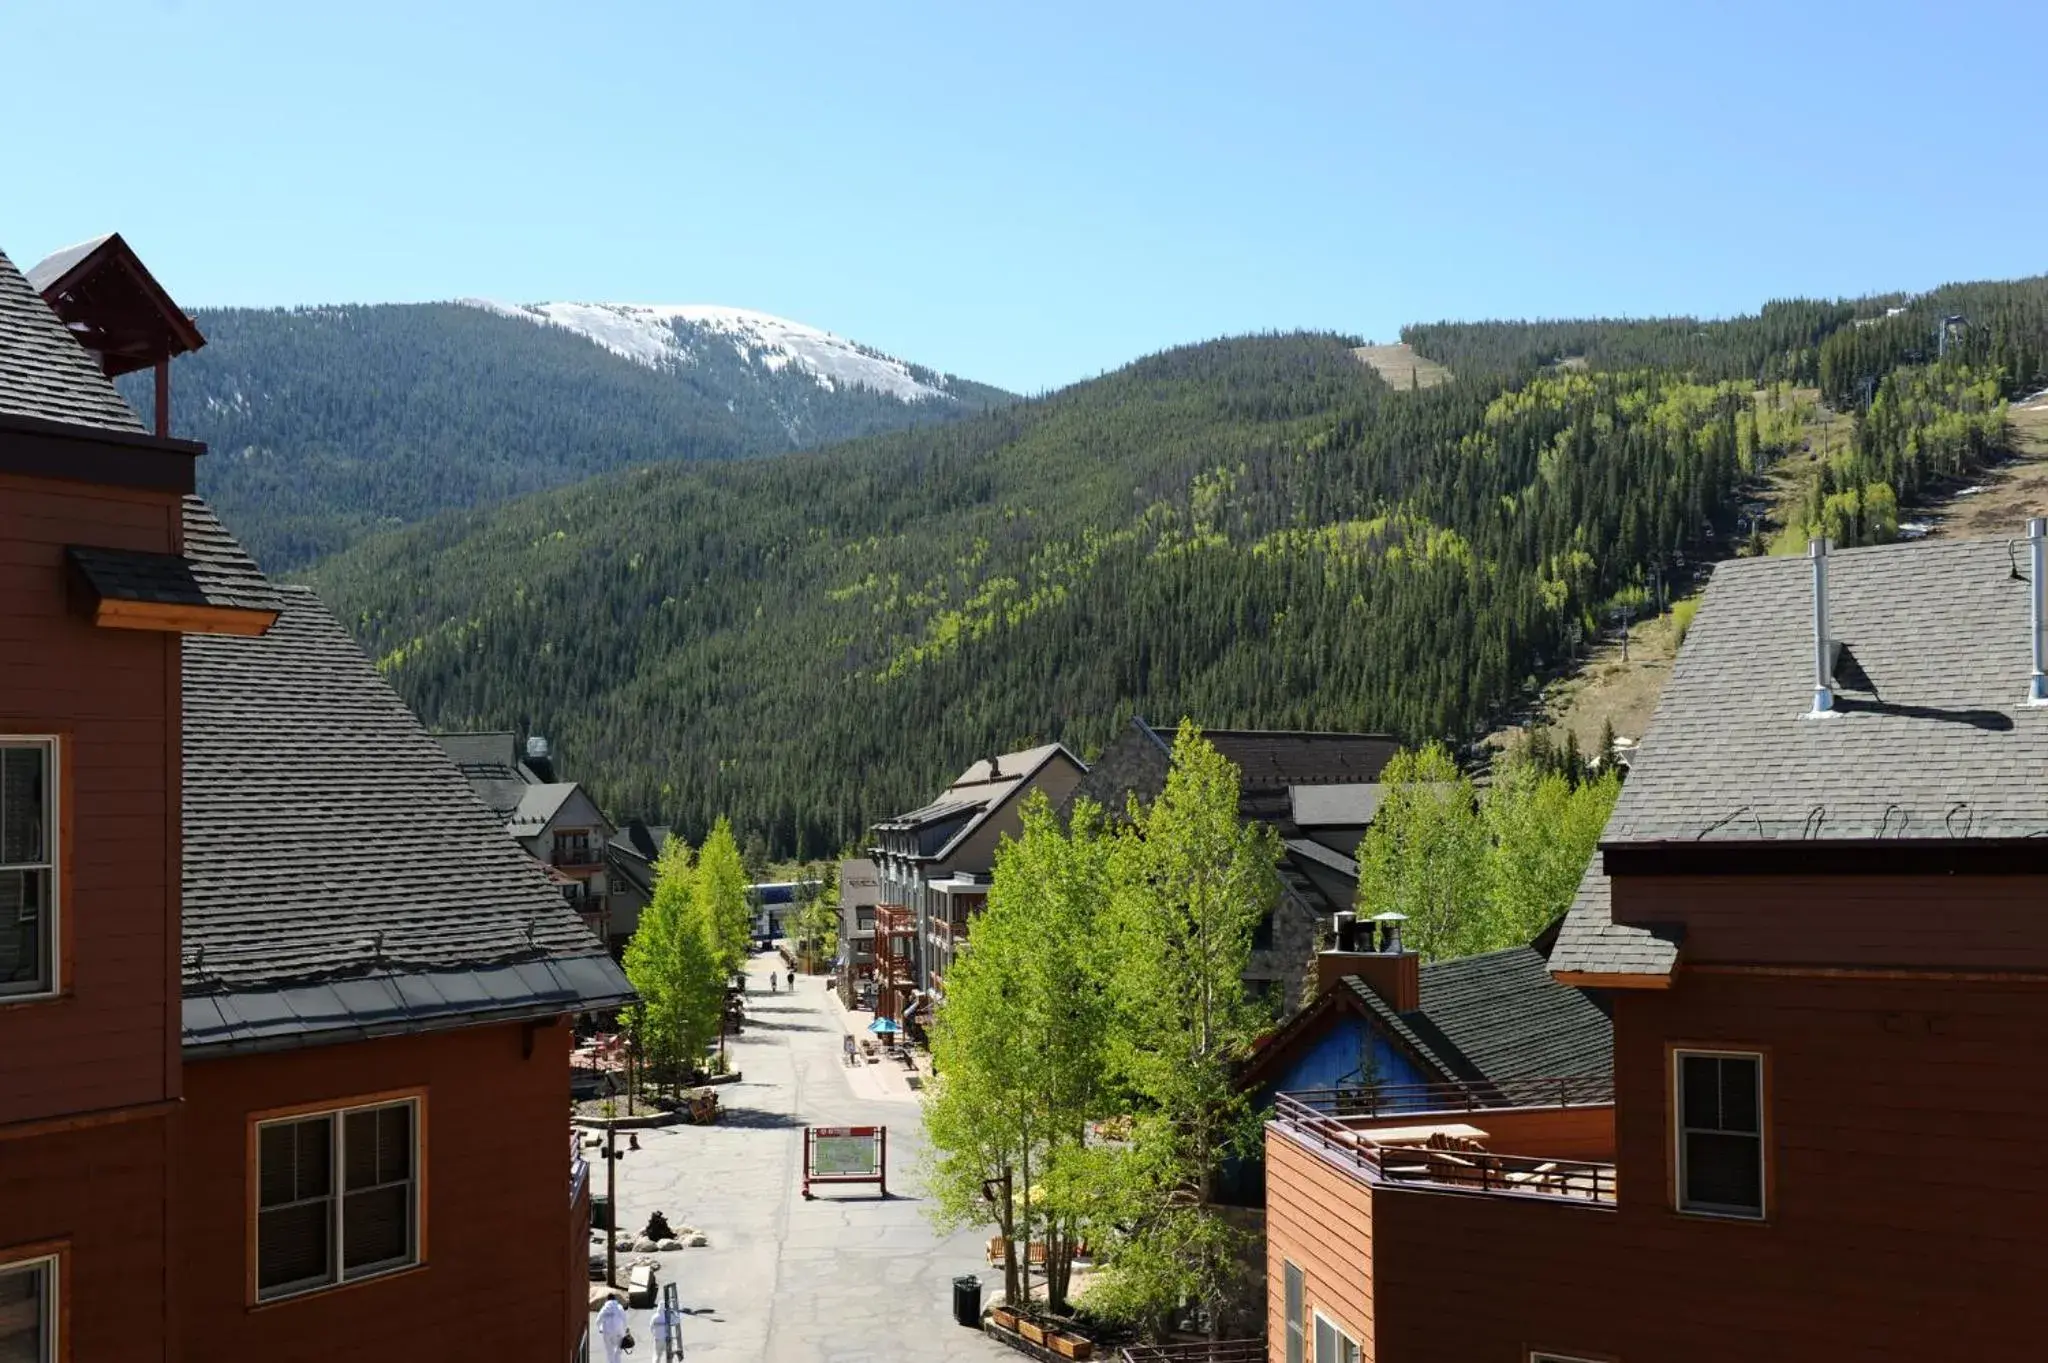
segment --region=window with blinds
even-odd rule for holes
[[[1759,1219],[1765,1215],[1763,1116],[1763,1056],[1752,1052],[1676,1052],[1678,1194],[1681,1211]]]
[[[259,1300],[290,1295],[418,1263],[417,1198],[418,1100],[400,1102],[349,1108],[261,1123],[258,1128],[257,1288]]]
[[[23,1262],[0,1264],[0,1363],[55,1363],[58,1357],[56,1321],[57,1260],[51,1256]]]
[[[0,999],[54,993],[58,987],[56,936],[57,804],[54,778],[56,750],[55,740],[0,736]]]

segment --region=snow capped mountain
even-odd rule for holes
[[[696,364],[707,346],[728,345],[744,363],[775,374],[791,366],[828,392],[861,387],[910,403],[958,400],[944,378],[817,328],[756,311],[709,305],[600,304],[565,302],[513,305],[480,299],[458,299],[458,303],[541,325],[564,328],[617,355],[654,369]]]

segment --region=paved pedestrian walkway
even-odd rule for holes
[[[850,1020],[818,978],[799,976],[795,994],[766,992],[771,956],[763,955],[750,968],[748,1024],[729,1048],[744,1081],[718,1089],[724,1111],[715,1127],[674,1126],[640,1133],[641,1149],[618,1162],[619,1225],[636,1231],[655,1209],[708,1235],[709,1247],[655,1255],[690,1315],[684,1334],[688,1363],[947,1363],[957,1360],[1015,1359],[1016,1355],[951,1320],[951,1279],[967,1272],[981,1276],[986,1294],[1001,1283],[982,1257],[988,1231],[974,1228],[943,1238],[932,1231],[915,1172],[924,1151],[915,1094],[893,1064],[848,1069],[841,1056]],[[867,1184],[823,1190],[809,1203],[800,1197],[801,1128],[805,1125],[887,1125],[889,1199]],[[633,1311],[637,1360],[653,1359],[646,1311]],[[592,1173],[602,1188],[602,1159]]]

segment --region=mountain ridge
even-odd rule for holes
[[[603,347],[573,330],[458,302],[197,310],[208,346],[177,361],[172,378],[173,429],[212,450],[199,469],[200,486],[267,569],[293,572],[370,535],[448,511],[488,505],[617,469],[674,460],[717,460],[778,453],[910,426],[951,421],[1015,399],[1004,391],[902,361],[806,325],[775,318],[774,332],[732,337],[711,329],[676,345],[677,363],[649,365]],[[152,398],[145,374],[124,377],[120,387],[141,411]],[[914,400],[851,380],[865,373],[922,396]],[[723,308],[718,315],[768,319],[770,315]]]

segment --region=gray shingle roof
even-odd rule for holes
[[[1611,885],[1597,854],[1582,880],[1549,958],[1552,971],[1589,974],[1666,975],[1675,968],[1684,936],[1680,924],[1624,924],[1614,922],[1611,915]]]
[[[1612,1067],[1612,1023],[1582,990],[1557,983],[1543,954],[1527,945],[1475,956],[1428,963],[1420,971],[1420,1007],[1398,1014],[1358,976],[1345,981],[1387,1029],[1448,1079],[1493,1081],[1604,1074]]]
[[[275,1011],[274,1026],[345,1037],[381,1027],[446,1025],[479,1015],[606,1006],[629,993],[622,976],[535,865],[477,800],[462,776],[309,590],[282,588],[283,615],[263,638],[189,637],[185,640],[184,965],[188,1043],[280,1044],[262,1010]]]
[[[250,609],[280,610],[281,598],[250,555],[230,535],[209,506],[196,495],[186,495],[183,505],[184,554],[210,603]]]
[[[275,612],[282,606],[278,594],[242,548],[223,529],[208,506],[195,496],[184,498],[185,552],[181,555],[87,546],[69,546],[67,557],[101,599]]]
[[[977,761],[952,782],[934,802],[914,811],[876,822],[876,830],[916,830],[960,819],[965,821],[947,837],[945,844],[929,855],[935,860],[944,860],[1054,760],[1063,757],[1080,765],[1062,745],[1053,743]]]
[[[144,431],[143,425],[95,361],[72,336],[5,254],[0,252],[0,415],[28,416],[73,425],[136,433]]]
[[[2025,705],[2030,666],[2029,586],[2012,572],[2026,567],[2024,548],[2010,556],[2003,540],[1934,542],[1837,551],[1829,560],[1830,637],[1841,645],[1835,718],[1810,719],[1813,673],[1811,567],[1804,558],[1741,559],[1718,566],[1606,829],[1605,842],[2025,837],[2048,832],[2048,710]]]

